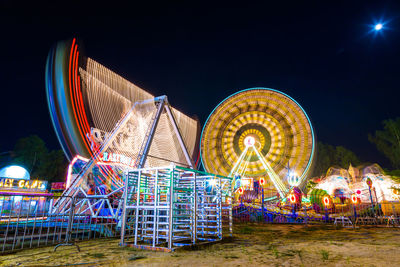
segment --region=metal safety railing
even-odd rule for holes
[[[0,253],[6,253],[12,251],[35,247],[64,244],[71,245],[78,241],[106,237],[116,237],[120,235],[118,227],[118,211],[117,207],[112,207],[113,204],[97,205],[90,205],[90,203],[103,203],[99,199],[83,197],[64,197],[66,202],[70,202],[70,208],[62,213],[58,213],[52,210],[54,202],[60,199],[49,194],[37,196],[30,194],[0,194]],[[110,209],[114,209],[117,213],[111,214]],[[98,214],[98,216],[93,216],[93,214]]]
[[[233,221],[238,223],[253,222],[278,223],[321,223],[352,227],[365,225],[378,226],[391,226],[400,227],[400,202],[385,202],[377,203],[338,203],[318,206],[309,204],[292,204],[280,205],[276,203],[264,205],[264,210],[260,205],[256,205],[249,203],[237,203],[233,205]]]

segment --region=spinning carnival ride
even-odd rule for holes
[[[287,95],[276,90],[265,88],[252,88],[238,92],[228,97],[215,108],[207,120],[202,132],[201,143],[201,160],[206,171],[230,177],[236,177],[257,179],[267,176],[281,197],[285,197],[289,190],[289,183],[304,188],[307,176],[310,172],[314,156],[315,144],[315,139],[310,119],[300,105],[293,99]],[[294,177],[295,182],[291,181]]]
[[[67,157],[71,162],[68,171],[67,189],[62,196],[87,196],[91,194],[109,196],[117,193],[121,196],[124,184],[122,174],[127,168],[148,168],[168,165],[173,163],[190,168],[194,168],[198,152],[200,129],[198,121],[189,117],[170,106],[166,96],[156,97],[133,84],[90,58],[84,56],[77,41],[75,40],[59,42],[50,50],[47,60],[46,69],[46,90],[49,109],[54,128],[60,143]]]
[[[60,143],[70,162],[67,178],[67,188],[51,207],[50,214],[69,219],[70,225],[79,217],[89,221],[103,218],[115,222],[110,230],[121,230],[121,245],[132,243],[139,247],[150,244],[152,249],[165,248],[165,243],[170,251],[174,246],[192,245],[200,240],[209,241],[220,240],[227,229],[231,234],[232,228],[230,178],[196,171],[200,131],[199,122],[171,107],[166,96],[155,97],[91,59],[83,56],[75,39],[71,41],[59,42],[53,47],[48,56],[46,70],[46,91],[51,118]]]

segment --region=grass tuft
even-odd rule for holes
[[[146,258],[146,256],[140,255],[134,255],[130,257],[129,260],[130,261],[132,261]]]
[[[245,226],[241,228],[240,227],[239,232],[241,234],[252,234],[254,231],[254,229],[248,226]]]
[[[320,250],[321,255],[323,260],[325,261],[329,259],[329,251],[325,250]]]
[[[227,259],[237,259],[241,257],[234,255],[233,255],[225,255],[224,258]]]
[[[271,246],[271,250],[275,257],[275,258],[279,258],[280,256],[279,252],[275,246]]]
[[[105,254],[103,253],[89,253],[88,255],[94,258],[104,258],[105,256]]]

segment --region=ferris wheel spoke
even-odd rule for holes
[[[246,148],[242,153],[239,158],[236,162],[233,168],[232,168],[230,173],[228,177],[232,177],[232,176],[235,172],[237,168],[238,168],[242,161],[242,160],[245,156],[247,152],[248,148],[246,146]]]

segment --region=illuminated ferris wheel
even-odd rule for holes
[[[231,177],[238,175],[255,178],[267,175],[282,197],[288,190],[288,181],[284,178],[296,175],[299,186],[303,184],[311,168],[314,155],[315,139],[310,119],[300,105],[293,99],[287,95],[276,90],[265,88],[251,88],[239,92],[228,97],[215,108],[207,120],[202,132],[201,145],[201,159],[204,167],[207,171]]]

